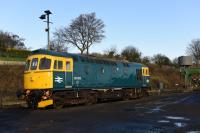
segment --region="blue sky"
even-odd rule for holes
[[[97,17],[103,20],[106,26],[105,31],[106,38],[99,44],[97,44],[91,48],[90,52],[102,52],[112,46],[116,46],[119,52],[126,46],[132,45],[138,48],[143,54],[143,56],[153,56],[154,54],[161,53],[166,55],[171,58],[186,54],[185,51],[187,46],[193,38],[200,38],[200,0],[124,0],[49,0],[1,0],[0,17],[0,30],[11,32],[17,34],[26,39],[25,44],[33,49],[44,47],[47,42],[46,33],[44,32],[45,24],[38,17],[42,14],[44,10],[48,9],[52,11],[51,20],[54,23],[51,26],[51,32],[55,31],[55,29],[64,26],[68,26],[72,20],[82,13],[87,13],[96,12]],[[70,48],[68,52],[78,52],[77,48]]]

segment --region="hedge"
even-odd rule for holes
[[[25,58],[32,52],[27,50],[12,49],[4,49],[0,48],[0,56],[3,57],[12,57],[21,58]]]

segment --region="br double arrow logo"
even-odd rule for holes
[[[55,78],[55,82],[60,83],[64,82],[63,81],[63,78],[62,78],[58,76]]]

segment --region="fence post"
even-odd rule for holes
[[[4,107],[3,106],[3,93],[2,95],[3,92],[1,87],[0,89],[0,108]]]

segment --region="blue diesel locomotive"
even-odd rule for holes
[[[107,59],[103,59],[76,54],[72,54],[63,52],[56,52],[45,50],[40,49],[32,52],[32,53],[27,59],[24,75],[24,91],[26,96],[26,100],[29,107],[36,108],[40,108],[45,107],[51,105],[60,106],[68,104],[95,103],[99,100],[112,99],[125,99],[136,98],[142,96],[146,93],[150,86],[149,81],[150,76],[148,67],[144,66],[143,64],[131,62],[109,60]]]

